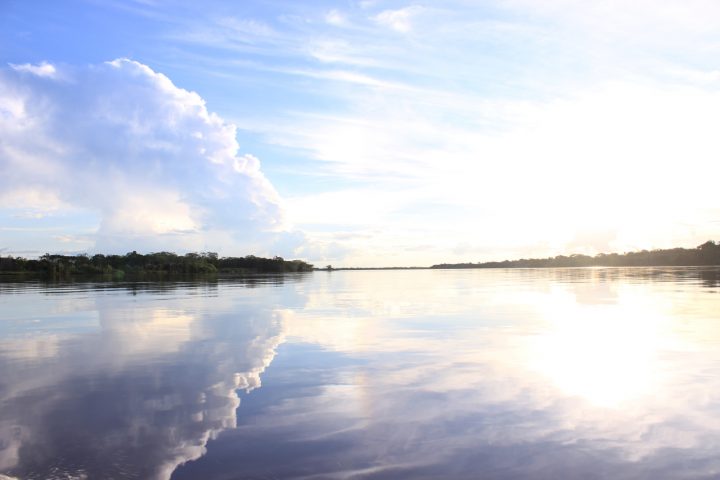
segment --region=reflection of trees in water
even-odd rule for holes
[[[125,478],[166,479],[178,465],[203,454],[208,440],[236,423],[235,411],[240,403],[236,389],[251,390],[260,386],[260,375],[273,359],[275,350],[282,340],[282,315],[267,310],[247,308],[242,312],[198,318],[181,312],[144,308],[115,308],[98,301],[102,328],[100,333],[64,339],[56,346],[56,354],[47,358],[23,360],[0,357],[0,471],[26,479],[71,478]]]
[[[562,283],[600,283],[629,282],[661,282],[701,284],[709,288],[716,288],[720,283],[720,266],[701,267],[670,267],[617,267],[563,268],[544,268],[512,269],[506,270],[507,274],[526,280],[535,280],[539,278],[546,278],[552,281]]]
[[[701,270],[699,273],[699,277],[702,281],[704,286],[710,288],[717,288],[720,284],[720,269],[710,269],[706,270]]]
[[[15,278],[0,279],[0,293],[25,292],[29,290],[36,289],[48,295],[62,295],[79,290],[86,291],[110,291],[121,290],[133,293],[162,293],[175,291],[188,288],[195,290],[202,288],[213,290],[224,284],[230,284],[250,288],[266,285],[279,285],[301,281],[307,277],[308,273],[289,273],[287,274],[262,274],[238,275],[215,277],[189,277],[185,279],[179,279],[175,276],[172,280],[142,281],[82,281],[55,279],[50,279],[19,281]]]

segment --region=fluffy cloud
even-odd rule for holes
[[[33,209],[37,212],[55,212],[70,208],[81,209],[99,218],[95,245],[99,250],[216,248],[244,241],[246,246],[262,242],[282,229],[283,215],[280,196],[261,171],[258,159],[251,155],[239,153],[235,127],[208,110],[203,99],[197,94],[177,87],[165,76],[136,61],[120,59],[99,65],[73,69],[49,65],[14,65],[0,73],[0,169],[1,209]]]
[[[423,7],[415,6],[411,6],[396,10],[385,10],[376,15],[374,19],[378,24],[386,26],[398,32],[406,33],[412,30],[412,17],[421,11]]]
[[[56,73],[56,69],[53,65],[46,62],[42,62],[38,65],[28,64],[30,63],[22,64],[10,64],[11,68],[19,72],[26,72],[43,77],[54,77]]]

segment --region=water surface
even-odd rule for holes
[[[578,269],[375,271],[346,271],[220,281],[147,283],[0,283],[0,474],[19,479],[460,478],[718,478],[720,465],[720,270],[691,268],[594,268]]]

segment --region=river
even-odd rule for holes
[[[720,268],[655,268],[350,271],[176,282],[65,283],[21,282],[0,285],[0,478],[35,479],[125,479],[353,478],[396,479],[716,478],[720,473]]]

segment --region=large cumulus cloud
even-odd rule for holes
[[[0,209],[31,210],[39,215],[71,209],[93,213],[97,216],[96,248],[123,251],[135,248],[192,249],[234,243],[241,237],[246,242],[262,242],[263,236],[282,229],[283,217],[279,195],[262,172],[257,157],[239,152],[235,127],[209,111],[199,94],[176,87],[169,78],[136,61],[121,59],[83,68],[42,65],[11,65],[0,72],[0,203]]]

